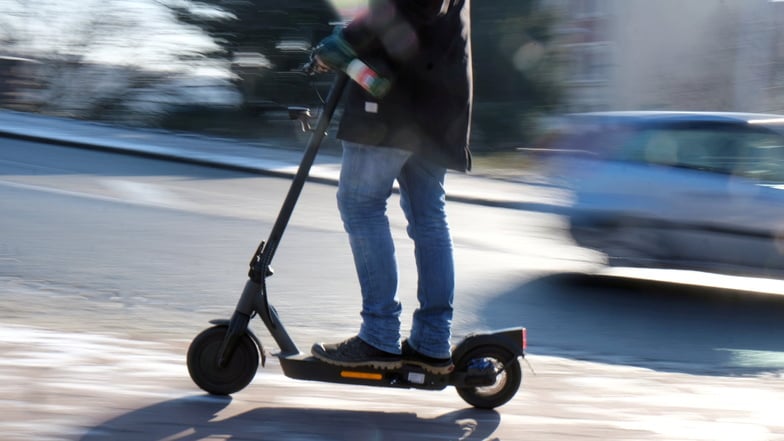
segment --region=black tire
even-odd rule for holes
[[[189,373],[195,384],[208,393],[216,395],[229,395],[241,390],[249,384],[254,378],[259,366],[259,354],[257,346],[251,337],[247,334],[242,335],[238,340],[236,349],[227,366],[223,367],[218,367],[218,355],[220,347],[228,330],[227,326],[221,325],[206,329],[194,338],[188,350],[187,357],[187,364]]]
[[[515,355],[507,349],[496,346],[480,346],[470,351],[458,360],[456,366],[456,371],[464,372],[468,370],[469,366],[479,363],[492,365],[498,373],[494,384],[487,386],[456,387],[457,392],[462,399],[474,407],[484,409],[492,409],[500,406],[512,399],[519,389],[522,382],[522,373],[519,361]]]

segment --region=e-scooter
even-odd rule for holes
[[[511,400],[521,386],[522,374],[519,359],[525,356],[526,342],[526,329],[521,327],[506,329],[494,332],[468,335],[453,348],[454,370],[448,374],[432,374],[418,366],[405,364],[400,369],[384,370],[369,368],[346,368],[328,364],[300,351],[284,328],[274,307],[270,304],[265,281],[273,273],[270,264],[281,239],[344,89],[349,79],[345,73],[339,72],[334,79],[322,111],[312,132],[302,159],[267,241],[261,242],[250,262],[249,276],[231,319],[211,320],[212,325],[194,338],[188,349],[187,364],[190,376],[199,387],[211,394],[228,395],[240,391],[252,381],[259,367],[259,357],[263,367],[267,359],[262,344],[249,327],[250,318],[258,315],[279,347],[278,357],[284,374],[290,378],[348,384],[432,390],[440,390],[453,385],[461,398],[474,407],[490,409],[500,406]],[[289,108],[290,118],[299,120],[305,128],[309,128],[309,108]]]

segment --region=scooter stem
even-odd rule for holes
[[[334,80],[315,128],[311,134],[300,164],[267,241],[261,243],[250,263],[249,279],[241,295],[229,325],[229,330],[220,351],[219,365],[225,365],[231,357],[237,337],[245,332],[249,319],[257,312],[285,354],[297,353],[298,349],[282,325],[274,308],[269,304],[265,280],[272,272],[270,264],[294,209],[318,152],[321,142],[327,134],[327,130],[348,81],[346,73],[338,72]]]
[[[276,221],[264,246],[256,268],[261,271],[262,275],[266,274],[273,257],[292,214],[315,159],[322,141],[327,134],[327,130],[344,90],[349,77],[343,72],[338,72],[329,91],[323,110],[319,116],[316,126],[311,135],[296,174],[278,215]]]

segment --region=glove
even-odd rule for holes
[[[312,51],[311,56],[314,59],[324,67],[334,70],[344,71],[350,62],[355,59],[357,55],[353,48],[343,38],[338,32],[323,39]]]

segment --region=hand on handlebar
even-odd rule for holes
[[[322,71],[323,72],[331,70],[345,70],[349,63],[357,57],[357,54],[351,46],[338,32],[323,39],[313,50],[311,54],[311,60],[316,63],[313,67],[316,72]]]
[[[321,60],[318,55],[314,54],[311,59],[310,63],[310,70],[314,73],[326,73],[332,71],[333,69]]]
[[[342,38],[340,34],[336,33],[324,39],[313,49],[309,63],[305,66],[305,71],[311,74],[328,72],[334,70],[345,72],[351,79],[376,98],[381,98],[389,91],[391,84],[389,80],[378,75],[378,73],[358,58],[353,48]]]

